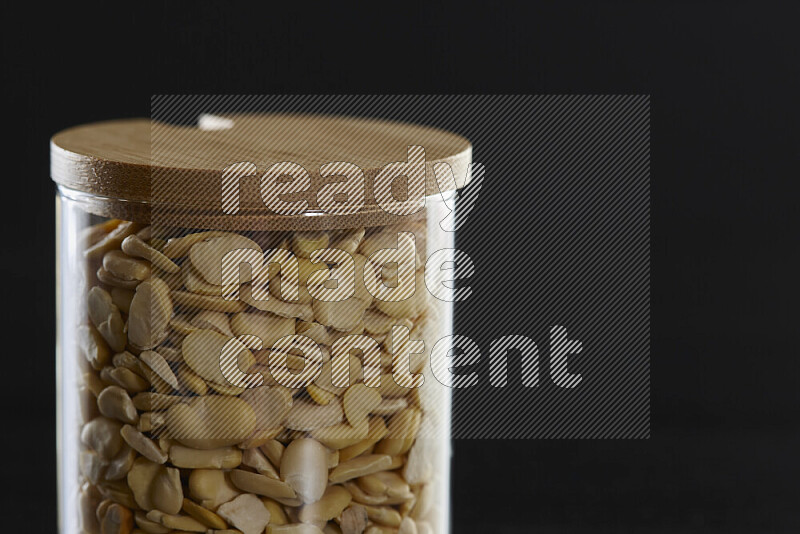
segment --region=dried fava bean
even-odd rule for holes
[[[191,369],[188,365],[183,364],[178,368],[178,372],[177,374],[179,382],[183,388],[197,395],[201,396],[206,394],[208,390],[208,387],[205,381]]]
[[[195,469],[201,468],[206,469],[228,469],[238,467],[242,462],[242,453],[239,449],[232,447],[226,447],[214,449],[208,449],[200,450],[176,444],[170,447],[169,454],[170,461],[175,467]]]
[[[168,363],[158,352],[149,350],[141,352],[140,358],[150,369],[170,386],[174,389],[179,389],[179,385],[178,380]]]
[[[180,268],[166,256],[146,243],[144,239],[137,235],[133,235],[125,238],[121,244],[122,251],[131,256],[142,258],[149,261],[158,268],[167,273],[175,273],[179,272]]]
[[[386,506],[376,506],[364,505],[369,518],[372,522],[387,526],[396,528],[400,526],[402,519],[400,514],[393,508]]]
[[[90,260],[99,259],[108,251],[119,248],[122,242],[125,238],[139,230],[140,226],[134,223],[125,221],[116,226],[111,232],[106,235],[98,242],[90,247],[84,252],[84,256]]]
[[[170,437],[187,446],[200,449],[211,449],[237,444],[250,436],[255,428],[256,416],[252,408],[244,401],[236,397],[210,396],[195,397],[189,404],[178,404],[168,410],[166,424]]]
[[[346,418],[352,426],[357,426],[361,424],[374,409],[381,403],[382,399],[380,393],[373,388],[369,388],[363,383],[351,385],[343,395],[343,406]]]
[[[103,268],[117,278],[124,280],[137,280],[142,281],[149,277],[151,273],[151,267],[149,262],[129,256],[121,250],[111,250],[104,255],[103,260]]]
[[[145,510],[157,509],[165,513],[178,514],[182,506],[183,494],[179,470],[154,463],[145,458],[138,458],[127,475],[127,485],[130,489],[137,505]]]
[[[150,534],[169,534],[170,530],[157,522],[149,520],[144,512],[137,510],[134,515],[134,520],[138,528],[143,532]],[[134,534],[138,533],[134,530]]]
[[[262,452],[256,448],[249,449],[246,449],[242,454],[242,464],[248,467],[255,469],[258,473],[277,480],[281,478],[276,470]]]
[[[122,481],[103,481],[96,485],[96,488],[101,495],[105,498],[129,508],[133,509],[138,508],[130,488]]]
[[[388,430],[382,417],[372,417],[369,422],[369,429],[366,439],[360,441],[352,445],[342,448],[339,452],[340,456],[339,461],[343,462],[356,457],[366,452],[371,451],[375,444],[385,436]]]
[[[119,278],[110,273],[103,267],[99,267],[96,274],[97,279],[104,284],[113,287],[130,290],[134,289],[142,282],[138,280],[127,280]]]
[[[225,313],[206,310],[202,310],[195,315],[190,321],[191,325],[199,329],[214,330],[221,334],[231,337],[235,336],[234,332],[231,328],[231,322],[229,318]]]
[[[284,423],[285,427],[293,430],[310,431],[321,428],[333,426],[342,421],[343,417],[343,412],[341,403],[338,399],[325,406],[302,400],[295,402],[289,411]]]
[[[319,323],[313,322],[309,322],[298,320],[296,323],[296,334],[308,337],[319,345],[331,345],[330,338],[326,327]]]
[[[280,468],[281,477],[296,493],[304,503],[312,503],[320,499],[325,491],[327,483],[328,469],[327,465],[328,455],[328,450],[318,442],[312,439],[298,439],[289,443],[282,457]]]
[[[262,496],[261,501],[270,513],[270,525],[284,525],[288,523],[288,518],[282,505],[276,501]]]
[[[226,232],[218,231],[208,231],[206,232],[192,233],[185,236],[174,238],[170,238],[167,242],[162,251],[165,256],[172,259],[180,258],[186,256],[193,245],[201,241],[216,237],[220,237],[228,235]]]
[[[314,525],[305,523],[294,523],[296,524],[273,525],[271,524],[267,526],[266,534],[324,534],[321,529]]]
[[[175,314],[170,320],[169,327],[176,333],[184,336],[203,328],[201,328],[193,325],[186,315],[182,314]],[[213,329],[212,327],[207,329]]]
[[[333,237],[333,242],[329,247],[345,251],[350,254],[355,254],[365,235],[365,228],[359,228],[357,229],[337,232]]]
[[[329,486],[322,497],[317,501],[313,503],[305,505],[299,512],[299,519],[304,523],[314,523],[328,521],[340,515],[351,502],[353,498],[346,489],[340,486]]]
[[[314,384],[310,384],[306,387],[306,391],[311,398],[318,404],[322,405],[326,405],[333,401],[337,397],[332,393],[327,391]]]
[[[357,485],[365,491],[376,496],[383,496],[395,499],[399,498],[405,500],[413,498],[409,484],[400,476],[396,473],[391,471],[384,471],[360,477],[357,481]]]
[[[418,534],[418,531],[416,523],[412,518],[406,516],[402,519],[398,529],[398,534]]]
[[[122,313],[129,314],[130,304],[135,293],[133,290],[119,288],[117,287],[113,287],[110,292],[112,299],[112,301]]]
[[[363,506],[358,504],[352,504],[345,509],[342,513],[339,521],[339,525],[342,531],[342,534],[362,534],[366,528],[368,521],[367,512]]]
[[[337,330],[348,331],[356,327],[361,321],[364,313],[367,307],[359,298],[352,297],[344,301],[334,302],[316,300],[312,303],[314,318],[319,323]]]
[[[373,414],[382,416],[391,415],[407,407],[409,402],[404,398],[388,398],[383,400],[372,411]]]
[[[205,280],[199,272],[189,264],[185,264],[182,271],[183,286],[189,291],[193,293],[204,295],[219,297],[223,297],[223,286],[213,284]]]
[[[260,449],[267,457],[272,464],[279,466],[282,460],[282,456],[285,450],[283,444],[278,441],[273,439],[269,441],[260,447]]]
[[[106,464],[102,458],[95,451],[89,450],[85,450],[80,452],[79,461],[79,467],[81,474],[93,484],[97,484],[103,477],[106,468]]]
[[[77,330],[78,348],[85,358],[94,369],[99,370],[108,364],[111,354],[108,345],[101,335],[93,325],[80,325]]]
[[[168,528],[174,531],[191,532],[206,532],[206,526],[190,516],[183,516],[175,514],[169,514],[157,509],[147,513],[147,518],[152,521],[155,521]]]
[[[142,349],[151,349],[160,343],[166,335],[169,322],[173,311],[169,293],[169,288],[165,282],[158,278],[153,277],[138,285],[130,307],[130,312],[128,318],[128,339],[134,345]]]
[[[249,404],[256,414],[256,429],[260,430],[278,427],[282,425],[293,404],[291,391],[282,387],[276,387],[260,386],[262,387],[251,388],[242,393],[240,398]]]
[[[251,349],[269,348],[282,337],[295,335],[295,320],[290,318],[281,317],[276,315],[263,313],[248,313],[244,312],[233,315],[230,321],[230,326],[235,336],[252,335],[258,337],[261,342],[261,346],[250,346]]]
[[[124,425],[120,431],[121,436],[129,446],[151,461],[158,464],[162,464],[166,462],[168,457],[164,451],[150,439],[145,436],[134,427],[130,425]]]
[[[253,297],[252,292],[252,288],[250,284],[243,284],[240,289],[240,300],[250,306],[258,310],[268,312],[282,317],[291,318],[296,318],[305,321],[310,322],[314,320],[314,312],[310,304],[298,304],[287,302],[274,298],[269,298],[265,300],[258,300]]]
[[[105,474],[106,480],[118,480],[124,478],[132,467],[136,457],[135,451],[128,446],[124,446],[122,450],[109,462]]]
[[[138,413],[127,392],[119,386],[107,386],[99,395],[97,399],[98,408],[103,415],[129,424],[135,424],[138,420]]]
[[[205,526],[212,529],[223,529],[227,528],[227,524],[220,516],[188,499],[184,498],[183,503],[183,511]]]
[[[140,360],[128,351],[124,351],[114,355],[112,359],[112,364],[118,368],[126,368],[144,378],[145,374],[142,368]]]
[[[388,426],[388,432],[386,436],[376,447],[375,452],[381,454],[387,454],[393,456],[403,454],[408,451],[413,443],[419,430],[421,418],[421,412],[413,408],[409,408],[399,412],[392,416]]]
[[[329,448],[336,450],[351,446],[366,438],[368,434],[368,425],[366,419],[358,426],[352,426],[346,423],[338,424],[322,428],[317,428],[311,432],[311,436]]]
[[[97,417],[84,425],[81,434],[81,441],[86,445],[99,454],[102,459],[109,460],[116,456],[123,447],[123,440],[119,433],[122,426],[119,422],[103,417]]]
[[[259,245],[245,236],[233,233],[218,237],[213,237],[196,243],[189,249],[189,259],[196,270],[211,284],[222,285],[222,271],[223,259],[231,252],[245,249],[254,250],[261,256],[262,251]],[[241,281],[247,282],[250,278],[245,278]]]
[[[189,399],[185,397],[176,395],[167,395],[159,393],[151,392],[146,391],[135,395],[132,399],[135,407],[139,410],[144,411],[152,411],[165,410],[177,404],[186,403]]]
[[[95,286],[88,292],[88,313],[91,321],[108,344],[113,350],[118,352],[124,350],[126,341],[124,330],[124,324],[119,310],[113,302],[110,294],[99,286]]]
[[[164,412],[144,412],[140,414],[139,422],[137,425],[137,429],[141,432],[148,432],[159,429],[165,425],[166,419]]]
[[[133,526],[133,513],[127,508],[118,504],[114,503],[108,506],[100,522],[100,526],[102,534],[128,534],[132,532]]]
[[[177,305],[194,309],[215,311],[227,313],[234,313],[243,311],[246,307],[244,299],[238,300],[227,300],[221,297],[197,294],[189,292],[172,290],[171,297]]]
[[[342,463],[331,471],[329,477],[330,482],[334,484],[338,484],[349,480],[388,469],[392,462],[391,457],[381,454],[374,454],[360,456]]]
[[[257,496],[250,494],[243,494],[228,502],[222,505],[218,508],[217,513],[229,523],[244,534],[261,534],[264,530],[269,522],[270,518],[270,513]]]
[[[284,499],[293,499],[297,497],[296,493],[289,485],[282,481],[273,479],[266,476],[238,469],[230,471],[230,477],[232,482],[236,487],[245,492],[257,494],[279,500]]]
[[[253,432],[250,437],[238,444],[237,447],[243,450],[258,448],[279,436],[284,430],[281,426],[276,428],[257,430]]]
[[[212,510],[216,510],[218,506],[233,499],[241,493],[231,482],[228,474],[223,470],[195,469],[189,475],[188,483],[189,493],[192,499],[199,502],[202,507]]]
[[[299,258],[309,258],[311,253],[316,250],[327,248],[330,241],[328,234],[324,232],[295,232],[292,237],[292,250]]]
[[[229,360],[236,354],[239,371],[244,372],[257,362],[253,355],[244,344],[239,341],[210,330],[199,330],[186,336],[181,347],[184,361],[191,369],[205,380],[223,385],[231,385],[222,373],[223,354],[225,364],[229,364]]]
[[[128,393],[135,394],[145,391],[150,387],[150,383],[140,376],[129,369],[124,367],[120,367],[109,370],[108,374],[113,383],[125,389]]]

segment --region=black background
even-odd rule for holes
[[[800,396],[797,385],[797,206],[799,57],[796,27],[800,10],[790,2],[527,2],[524,7],[498,2],[462,4],[403,3],[347,10],[342,4],[284,6],[201,2],[75,6],[25,2],[3,7],[4,200],[2,280],[5,378],[0,393],[5,411],[3,463],[5,517],[25,521],[26,532],[55,531],[54,244],[53,184],[48,180],[48,137],[64,127],[100,119],[148,115],[151,93],[612,93],[652,95],[652,439],[632,441],[459,441],[455,443],[453,501],[455,532],[696,531],[790,532],[800,529],[797,505],[800,474]]]

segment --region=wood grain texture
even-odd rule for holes
[[[432,165],[444,161],[452,166],[457,188],[463,186],[471,156],[471,146],[468,140],[458,135],[435,128],[388,121],[317,115],[256,115],[230,115],[221,119],[231,127],[220,129],[207,129],[172,125],[141,119],[118,120],[78,126],[58,133],[51,139],[51,177],[72,196],[80,196],[92,213],[134,220],[156,219],[165,224],[216,227],[231,229],[292,229],[339,228],[390,223],[395,218],[378,207],[372,195],[372,185],[377,174],[387,164],[407,160],[409,145],[424,146],[426,163],[426,196],[439,193]],[[302,198],[309,200],[309,211],[317,213],[295,216],[277,215],[264,208],[258,187],[258,176],[242,180],[240,192],[241,213],[227,216],[221,210],[221,179],[223,169],[231,164],[245,161],[253,163],[261,174],[275,163],[288,161],[302,165],[310,173],[311,185]],[[348,162],[359,166],[365,174],[365,206],[358,214],[336,215],[320,213],[315,201],[318,190],[332,179],[320,177],[320,166],[330,162]]]

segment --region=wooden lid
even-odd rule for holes
[[[434,128],[380,120],[297,114],[267,115],[202,116],[198,127],[175,126],[144,119],[120,120],[77,126],[58,133],[51,139],[51,176],[60,186],[84,194],[88,210],[99,215],[176,226],[213,227],[228,229],[321,229],[388,224],[398,219],[377,206],[373,193],[375,175],[387,164],[408,161],[408,146],[422,146],[425,151],[425,195],[439,194],[433,165],[442,161],[451,165],[456,188],[464,186],[471,157],[471,146],[468,140],[458,135]],[[290,198],[308,200],[308,211],[299,215],[280,215],[265,208],[258,178],[279,161],[300,164],[310,174],[311,184],[307,190]],[[320,177],[320,166],[331,162],[349,162],[364,171],[364,206],[358,213],[347,215],[323,213],[317,203],[317,191],[337,179]],[[255,165],[259,173],[240,181],[238,214],[228,215],[222,211],[222,173],[228,165],[247,161]]]

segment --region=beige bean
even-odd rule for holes
[[[291,318],[281,317],[276,315],[264,313],[245,313],[234,314],[230,321],[230,326],[235,336],[252,335],[258,337],[261,342],[261,346],[250,346],[251,349],[269,348],[282,337],[295,335],[295,320]]]
[[[121,481],[103,481],[96,486],[99,493],[105,498],[122,505],[130,509],[134,509],[138,507],[134,499],[132,492],[125,482]]]
[[[404,517],[401,521],[398,530],[398,534],[418,534],[418,531],[416,523],[412,518],[408,517]]]
[[[365,235],[365,228],[352,229],[354,230],[339,231],[332,237],[333,241],[330,247],[345,251],[350,254],[355,254]]]
[[[270,513],[270,525],[286,525],[289,521],[282,505],[276,501],[262,496],[261,501]]]
[[[81,434],[81,441],[90,448],[98,453],[103,460],[108,461],[115,457],[123,447],[123,440],[120,434],[120,430],[122,425],[118,422],[105,417],[97,417],[84,425]]]
[[[392,415],[408,407],[408,401],[404,398],[385,398],[370,412],[375,415],[385,416]]]
[[[197,294],[218,297],[223,297],[223,287],[220,285],[216,285],[206,281],[198,271],[190,264],[188,263],[183,266],[181,273],[184,287],[189,291]]]
[[[170,529],[161,525],[160,523],[147,519],[145,512],[137,510],[134,515],[134,519],[137,527],[148,534],[169,534]]]
[[[145,458],[138,458],[127,475],[127,485],[132,492],[137,505],[146,511],[156,509],[169,514],[178,514],[182,506],[183,494],[179,471],[175,468],[168,467],[152,462]],[[148,517],[150,520],[158,521]]]
[[[78,327],[77,332],[78,348],[84,357],[95,370],[99,370],[108,364],[111,357],[111,352],[107,343],[102,336],[93,325],[83,325]]]
[[[167,273],[176,273],[180,270],[179,266],[172,261],[165,255],[146,243],[146,240],[136,234],[125,238],[121,244],[122,251],[131,256],[142,258],[150,262],[158,268]]]
[[[145,436],[134,427],[130,425],[124,425],[120,431],[121,436],[129,446],[151,461],[158,464],[162,464],[166,462],[168,457],[155,442]]]
[[[119,248],[123,240],[128,236],[133,234],[139,230],[140,226],[135,223],[125,221],[120,223],[112,230],[84,252],[84,256],[90,260],[99,259],[108,251]]]
[[[125,280],[117,277],[108,272],[105,268],[101,266],[97,269],[96,276],[97,280],[106,285],[122,289],[133,290],[142,282],[138,280]]]
[[[150,432],[159,429],[165,425],[166,421],[166,416],[164,412],[144,412],[140,414],[139,422],[137,425],[137,429],[141,432]]]
[[[357,480],[357,484],[365,491],[376,496],[385,496],[393,499],[396,498],[409,499],[413,497],[409,484],[400,476],[396,473],[389,471],[384,471],[361,477]]]
[[[253,296],[250,284],[243,284],[240,289],[240,300],[258,310],[268,312],[286,318],[296,318],[303,321],[310,322],[314,320],[314,313],[311,304],[298,304],[287,302],[274,298],[269,298],[265,300],[256,300]]]
[[[257,496],[250,494],[243,494],[230,501],[220,506],[217,513],[233,526],[242,532],[242,534],[262,534],[270,520],[270,513]]]
[[[98,286],[91,288],[88,294],[88,305],[87,305],[89,317],[92,323],[108,344],[111,349],[118,352],[125,348],[126,340],[124,330],[124,324],[118,307],[114,304],[110,294]]]
[[[232,482],[236,487],[245,492],[253,493],[275,499],[293,499],[297,497],[296,493],[289,485],[282,481],[273,479],[266,476],[237,469],[230,471],[230,477]]]
[[[259,430],[254,431],[247,439],[237,444],[237,447],[243,450],[260,447],[279,436],[284,430],[282,427],[275,427],[275,428]]]
[[[162,355],[157,352],[150,350],[141,352],[140,357],[141,361],[145,364],[158,376],[174,389],[179,389],[178,379],[172,370],[169,364]]]
[[[227,254],[237,250],[247,249],[257,251],[260,255],[262,252],[261,247],[255,242],[244,236],[230,233],[223,236],[209,238],[192,245],[189,251],[189,258],[193,266],[203,277],[207,282],[216,285],[222,285],[222,263]],[[248,278],[242,281],[249,281]]]
[[[191,325],[199,329],[213,330],[229,337],[235,337],[234,331],[231,328],[231,321],[225,313],[206,310],[202,310],[195,315],[190,321]]]
[[[314,384],[310,384],[306,387],[306,391],[311,398],[315,402],[320,405],[327,405],[334,401],[336,397],[333,393],[327,391]]]
[[[242,462],[242,451],[233,447],[226,447],[214,449],[202,449],[200,450],[176,444],[169,449],[169,458],[171,463],[175,466],[180,468],[227,469],[238,467]]]
[[[326,326],[342,331],[349,331],[353,329],[361,323],[364,313],[367,307],[363,301],[352,296],[351,298],[344,301],[336,302],[331,302],[319,300],[315,300],[312,304],[315,321]]]
[[[285,450],[283,444],[278,441],[273,439],[259,447],[273,465],[279,466],[282,460],[282,456]]]
[[[342,534],[362,534],[366,528],[368,522],[368,518],[366,510],[362,505],[356,504],[350,504],[342,513],[339,521],[339,525],[342,531]]]
[[[151,267],[149,262],[129,256],[124,252],[120,250],[111,250],[104,255],[103,260],[103,268],[112,275],[120,279],[128,281],[133,280],[143,281],[149,277],[151,273]]]
[[[149,382],[128,368],[124,367],[117,367],[108,371],[109,376],[114,383],[125,390],[129,393],[136,394],[147,390],[150,386]]]
[[[402,519],[400,514],[393,508],[386,506],[376,506],[364,505],[364,507],[367,512],[369,518],[372,522],[387,526],[396,528],[400,526]]]
[[[337,399],[327,405],[319,405],[315,403],[303,400],[295,402],[292,406],[284,422],[284,426],[293,430],[310,431],[321,428],[333,426],[342,421],[343,417],[343,412],[340,401]]]
[[[218,231],[207,231],[205,232],[192,233],[181,237],[174,238],[170,238],[165,245],[162,251],[168,258],[174,259],[186,256],[193,245],[202,241],[215,237],[222,237],[230,234],[226,232]]]
[[[293,404],[291,391],[283,387],[277,386],[272,387],[262,386],[261,387],[251,388],[242,393],[241,399],[248,403],[256,413],[256,429],[268,429],[278,427],[282,425]]]
[[[375,444],[383,438],[388,431],[382,417],[372,417],[369,421],[369,429],[366,439],[361,440],[340,450],[340,462],[344,462],[360,455],[373,449]]]
[[[306,504],[315,502],[320,499],[325,491],[327,483],[328,469],[327,465],[328,457],[328,450],[318,442],[312,439],[298,439],[289,443],[282,457],[280,468],[281,477],[296,493],[299,498]]]
[[[255,429],[256,415],[252,408],[244,401],[233,396],[209,396],[195,397],[190,404],[179,404],[170,408],[167,413],[166,426],[170,436],[186,446],[201,449],[211,449],[236,444],[248,438]]]
[[[373,454],[369,455],[363,455],[341,463],[330,472],[329,479],[331,483],[337,484],[380,471],[388,469],[392,462],[391,457],[383,454]]]
[[[178,368],[177,376],[180,384],[184,389],[201,396],[206,394],[208,391],[208,386],[204,380],[198,375],[186,364],[181,364]]]
[[[243,372],[249,369],[256,361],[253,355],[247,347],[239,341],[211,330],[198,330],[186,336],[181,347],[183,358],[187,365],[204,380],[225,386],[232,385],[224,375],[221,368],[223,363],[227,366],[236,356],[239,370]]]
[[[393,456],[403,454],[409,450],[415,439],[419,430],[421,419],[421,412],[414,408],[408,408],[397,413],[391,417],[388,427],[388,432],[385,438],[377,444],[375,452],[381,454],[387,454]]]
[[[125,289],[115,287],[110,290],[112,301],[122,313],[129,314],[130,304],[135,293],[133,290]]]
[[[135,424],[138,420],[138,413],[127,392],[122,388],[118,386],[107,386],[100,394],[97,399],[98,407],[101,413],[107,417],[121,421],[124,423]]]
[[[129,509],[119,504],[113,503],[108,506],[100,522],[100,527],[102,534],[129,534],[133,528],[133,514]]]
[[[299,258],[309,258],[311,253],[316,250],[327,248],[330,241],[329,235],[324,232],[295,232],[292,236],[292,250]]]
[[[198,327],[193,325],[186,314],[175,314],[170,320],[169,328],[179,335],[184,336],[201,329]]]
[[[352,426],[358,426],[364,422],[372,411],[381,403],[382,399],[380,394],[375,388],[368,388],[364,383],[359,383],[351,386],[346,390],[343,396],[343,405],[345,416]]]
[[[192,517],[166,513],[158,509],[147,512],[147,518],[175,531],[190,532],[198,532],[202,533],[207,531],[206,526]]]
[[[193,309],[217,311],[227,313],[235,313],[240,312],[247,308],[243,300],[226,300],[221,297],[197,294],[185,291],[173,290],[170,295],[177,305]]]
[[[128,338],[131,343],[143,349],[153,348],[161,342],[166,335],[169,322],[173,311],[169,288],[165,282],[158,278],[153,277],[139,284],[131,303],[130,312],[128,318]]]
[[[337,450],[354,445],[367,437],[369,426],[366,419],[357,426],[353,426],[347,423],[343,423],[316,429],[311,432],[311,436],[322,443],[330,449]]]
[[[103,477],[106,469],[106,462],[101,458],[99,454],[91,450],[83,450],[79,456],[79,467],[81,474],[93,484],[97,484]]]
[[[315,525],[304,523],[292,523],[294,524],[274,525],[271,524],[267,526],[266,534],[324,534],[322,530]]]
[[[231,482],[228,473],[221,470],[195,469],[190,473],[188,481],[188,487],[190,496],[202,506],[212,511],[217,509],[219,505],[231,500],[241,493]]]
[[[242,455],[242,464],[255,469],[258,473],[269,477],[278,480],[281,478],[276,470],[262,452],[258,448],[245,449]]]
[[[212,529],[225,529],[228,525],[220,516],[188,499],[184,498],[183,503],[183,511],[190,516],[205,526]]]
[[[186,402],[190,399],[177,395],[168,395],[160,393],[146,391],[136,394],[132,399],[135,407],[141,411],[154,411],[165,410],[177,404]]]
[[[326,327],[320,323],[314,322],[309,322],[298,320],[296,323],[296,334],[308,337],[319,345],[331,345],[330,336]]]
[[[317,501],[310,504],[306,504],[299,512],[299,519],[304,523],[326,522],[340,515],[351,502],[352,497],[346,489],[340,486],[330,486],[324,491],[324,495]]]
[[[131,469],[136,458],[136,454],[134,450],[128,446],[124,446],[122,450],[109,462],[105,474],[105,478],[108,480],[119,480],[124,478]]]

